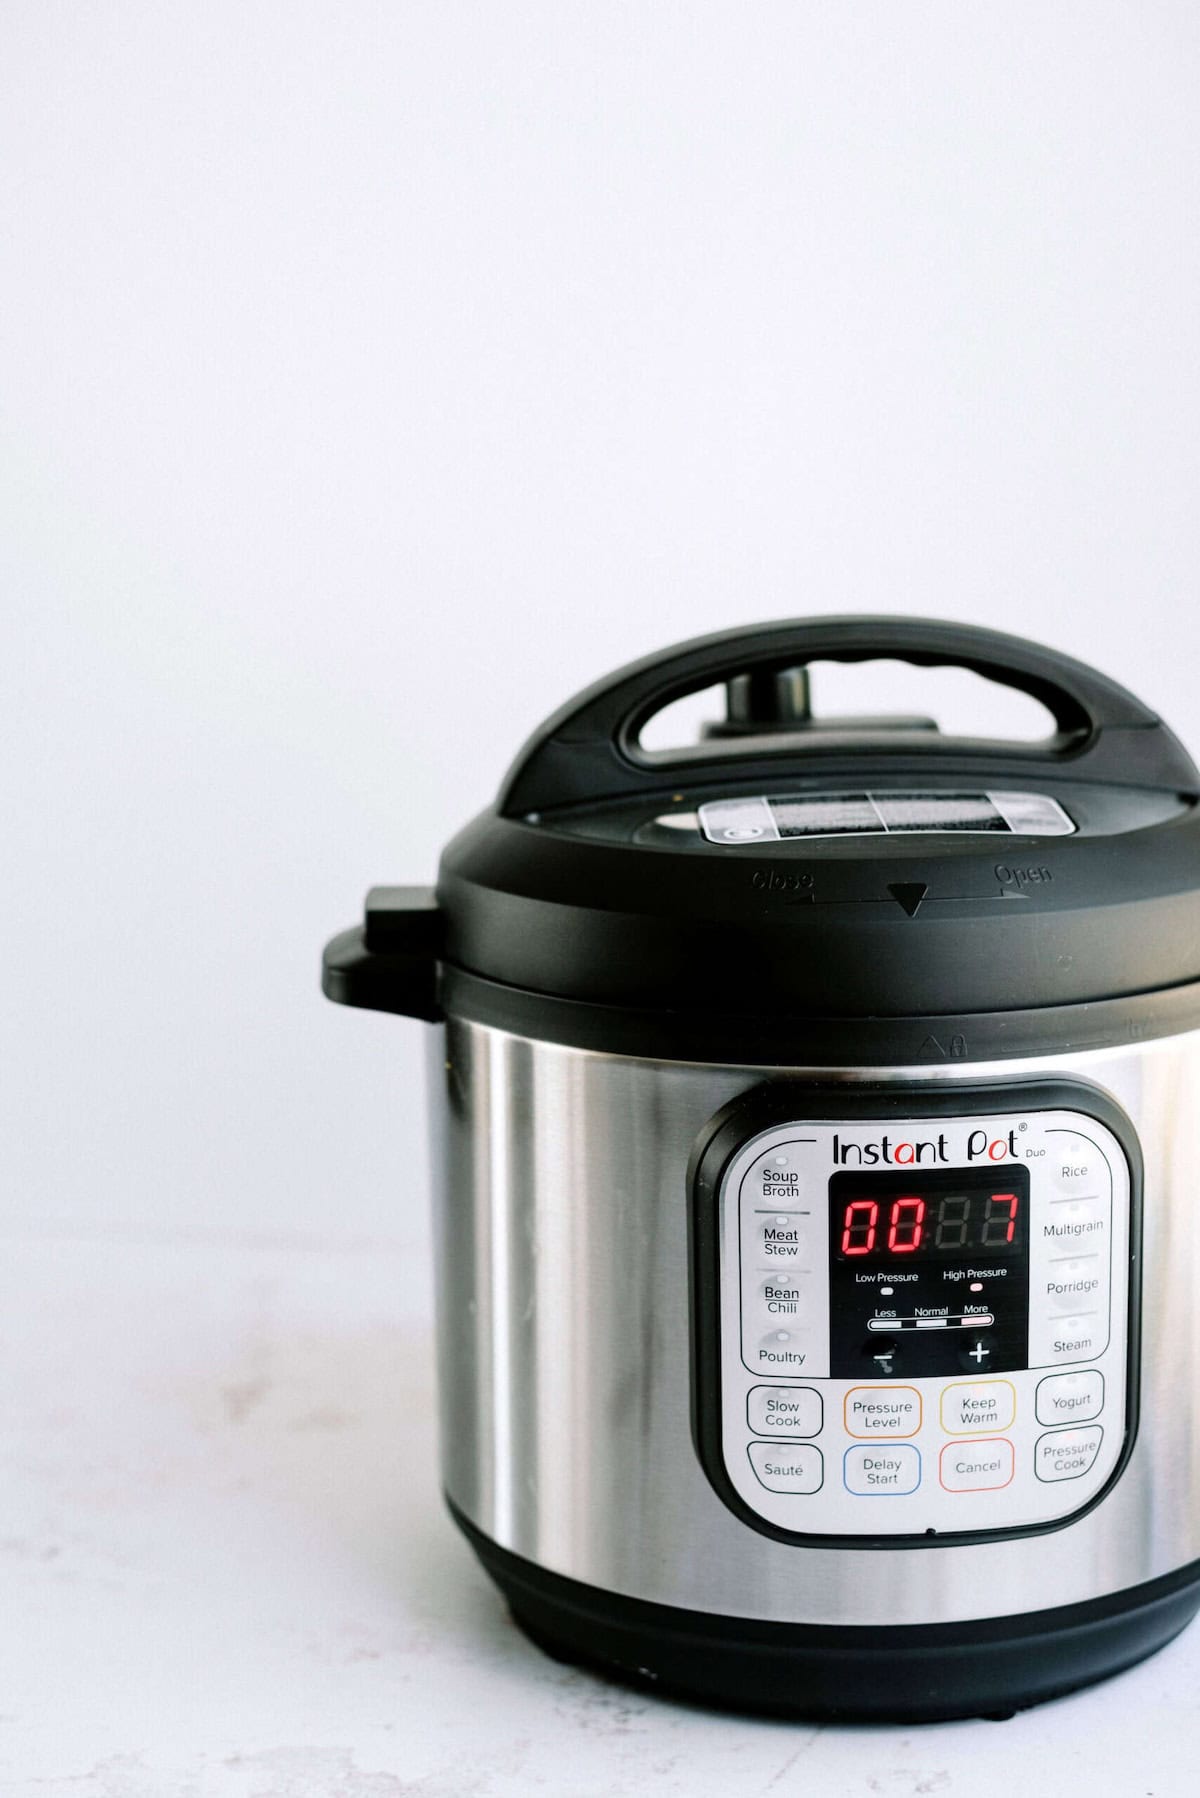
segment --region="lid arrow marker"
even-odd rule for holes
[[[888,891],[910,918],[915,916],[928,891],[927,885],[923,883],[902,883],[889,884]]]

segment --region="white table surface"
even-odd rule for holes
[[[65,1236],[8,1234],[0,1264],[0,1329],[3,1339],[3,1519],[0,1525],[0,1792],[62,1798],[581,1798],[860,1798],[916,1795],[1193,1798],[1200,1781],[1200,1628],[1119,1680],[1002,1723],[975,1722],[920,1728],[821,1728],[718,1716],[640,1695],[553,1663],[526,1643],[441,1508],[435,1470],[432,1351],[421,1279],[397,1245]]]

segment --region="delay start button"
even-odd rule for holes
[[[850,1493],[861,1496],[901,1496],[914,1492],[921,1482],[921,1459],[919,1451],[912,1445],[900,1443],[895,1445],[882,1444],[856,1445],[846,1450],[843,1463],[844,1485]]]

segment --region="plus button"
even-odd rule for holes
[[[981,1342],[977,1341],[972,1349],[968,1352],[969,1358],[975,1362],[977,1366],[982,1367],[983,1363],[990,1358],[990,1350]]]

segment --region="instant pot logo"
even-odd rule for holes
[[[927,1139],[893,1139],[887,1135],[868,1141],[846,1141],[835,1131],[833,1138],[833,1161],[840,1166],[906,1166],[946,1164],[959,1157],[952,1156],[950,1140],[944,1132]],[[1005,1135],[993,1137],[983,1128],[968,1132],[961,1155],[969,1163],[997,1163],[1017,1156],[1016,1130],[1009,1130]]]

